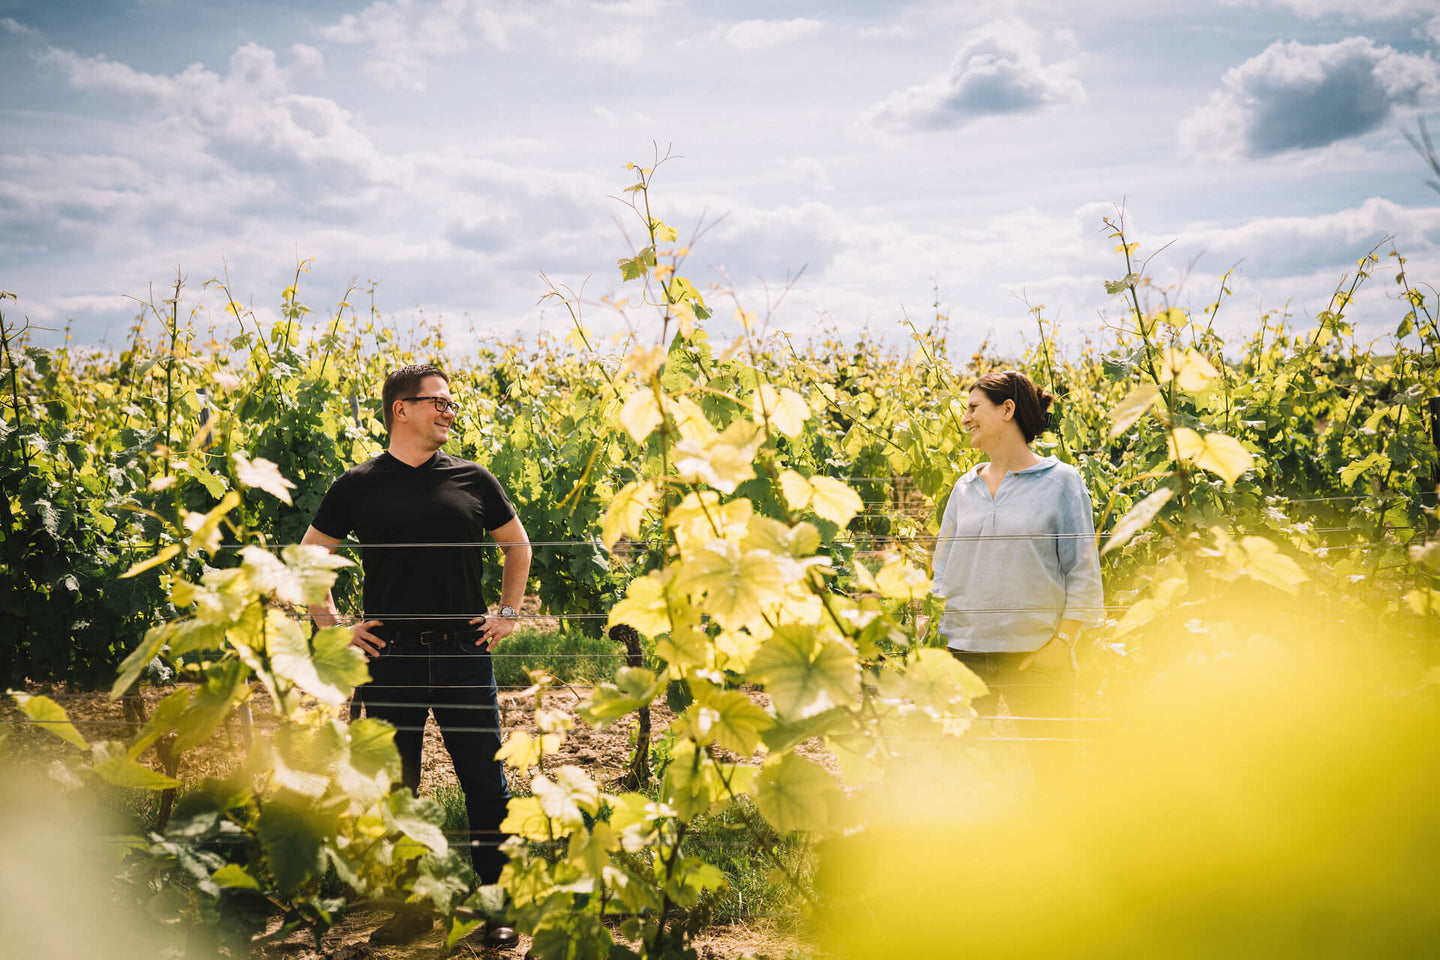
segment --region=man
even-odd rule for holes
[[[509,794],[502,763],[494,758],[501,744],[498,702],[490,651],[515,628],[532,556],[526,532],[500,483],[485,467],[441,452],[459,408],[451,396],[447,376],[434,365],[410,365],[388,375],[382,391],[388,451],[348,471],[332,484],[301,542],[333,547],[353,532],[362,545],[364,617],[353,629],[353,644],[366,655],[373,681],[358,692],[369,716],[394,724],[405,786],[419,789],[423,732],[428,712],[433,711],[466,799],[473,863],[481,883],[496,883],[505,859],[498,849]],[[435,919],[428,911],[403,910],[372,934],[372,943],[399,943],[429,931]],[[499,610],[488,616],[482,590],[486,532],[500,548],[504,562]],[[515,943],[514,929],[492,922],[486,926],[485,942],[499,947]],[[339,622],[333,596],[310,612],[318,624]]]

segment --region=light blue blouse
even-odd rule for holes
[[[1077,470],[1049,455],[1031,467],[1007,473],[993,497],[977,465],[958,479],[945,509],[933,561],[932,592],[947,600],[939,630],[951,648],[983,652],[1023,652],[1036,650],[1050,640],[1062,619],[1077,620],[1085,626],[1096,626],[1104,617],[1103,593],[1090,497]]]

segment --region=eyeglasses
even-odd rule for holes
[[[436,396],[414,396],[401,398],[402,401],[430,401],[438,413],[443,414],[447,412],[458,415],[461,409],[459,404],[447,398]]]

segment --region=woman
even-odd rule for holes
[[[946,507],[934,556],[932,591],[946,602],[939,630],[953,654],[985,681],[992,694],[973,702],[982,716],[993,716],[1002,694],[1020,732],[1034,746],[1056,738],[1069,738],[1071,725],[1042,718],[1071,718],[1074,708],[1074,649],[1081,627],[1096,625],[1103,617],[1103,598],[1090,497],[1077,470],[1052,456],[1040,457],[1029,446],[1046,428],[1053,395],[1038,389],[1026,375],[1013,370],[983,375],[972,387],[963,424],[973,445],[990,458],[958,478]],[[1033,764],[1053,765],[1074,752],[1069,743],[1054,743],[1058,750],[1029,750]]]

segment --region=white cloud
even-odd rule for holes
[[[724,30],[724,37],[731,44],[741,50],[752,50],[784,44],[817,33],[822,27],[821,21],[805,18],[779,20],[749,19],[733,24]]]
[[[317,178],[331,187],[365,188],[403,176],[403,166],[382,155],[356,125],[353,116],[332,99],[291,92],[291,73],[278,65],[273,50],[251,43],[236,49],[224,78],[195,64],[172,76],[143,73],[121,63],[52,47],[40,60],[58,66],[75,90],[106,95],[134,105],[169,132],[187,137],[210,160],[238,170],[313,184]]]
[[[594,36],[576,50],[576,53],[590,60],[621,66],[642,64],[645,46],[644,37],[633,31],[614,31]]]
[[[587,242],[591,250],[604,248],[613,235],[612,217],[619,207],[609,197],[614,187],[595,177],[457,156],[429,156],[416,159],[418,187],[415,200],[443,214],[442,236],[455,251],[481,255],[499,262],[521,262],[531,276],[540,270],[586,269],[594,266],[593,252],[589,261],[577,263],[571,248],[579,241]]]
[[[318,48],[302,43],[294,43],[290,48],[293,61],[292,69],[299,73],[315,76],[323,76],[325,69],[324,55]]]
[[[364,45],[372,48],[365,58],[365,71],[385,87],[424,90],[435,61],[467,51],[471,32],[477,30],[485,41],[497,49],[508,49],[513,19],[527,20],[523,7],[485,0],[442,0],[436,4],[420,0],[377,0],[358,14],[348,14],[320,31],[322,38],[338,44]]]
[[[991,23],[977,31],[957,53],[948,74],[897,92],[870,108],[860,119],[860,126],[905,132],[957,128],[979,117],[1032,112],[1048,107],[1081,102],[1086,98],[1082,84],[1055,65],[1044,66],[1037,49],[1041,39],[1032,29],[1017,21]]]
[[[1356,260],[1385,237],[1394,235],[1402,249],[1411,246],[1435,247],[1440,240],[1440,207],[1405,207],[1381,197],[1371,197],[1356,207],[1312,216],[1260,217],[1238,226],[1201,225],[1185,231],[1175,244],[1175,258],[1182,261],[1203,254],[1206,263],[1227,268],[1238,261],[1244,274],[1253,278],[1278,278],[1309,275],[1318,272],[1336,272],[1353,267]]]
[[[1179,238],[1152,266],[1159,282],[1177,282],[1203,252],[1184,293],[1207,303],[1217,273],[1242,260],[1232,313],[1239,328],[1259,298],[1308,311],[1376,237],[1395,230],[1418,279],[1440,277],[1440,225],[1371,196],[1393,188],[1395,203],[1432,203],[1417,159],[1394,128],[1413,119],[1391,115],[1389,138],[1351,139],[1284,164],[1176,166],[1172,120],[1203,104],[1225,70],[1272,39],[1263,31],[1298,20],[1277,9],[1193,12],[1174,0],[1132,15],[1026,0],[1024,10],[918,0],[893,11],[863,4],[792,11],[827,21],[759,21],[734,36],[741,45],[789,37],[792,45],[743,56],[727,34],[744,16],[792,17],[757,6],[731,15],[689,0],[655,16],[668,0],[350,0],[355,15],[307,36],[257,20],[247,32],[261,42],[190,68],[148,68],[168,49],[199,49],[160,29],[107,43],[48,22],[42,39],[0,37],[11,45],[125,52],[126,63],[55,52],[0,104],[7,136],[0,146],[0,262],[37,317],[75,317],[77,341],[122,336],[136,308],[117,294],[164,290],[178,263],[193,277],[188,293],[228,263],[240,297],[273,317],[297,256],[316,258],[301,295],[321,315],[354,276],[377,279],[380,311],[443,318],[451,343],[565,329],[567,315],[538,302],[541,271],[597,297],[625,293],[614,262],[633,250],[616,230],[625,159],[649,160],[651,138],[687,159],[666,168],[655,193],[656,212],[688,239],[699,212],[729,215],[700,241],[682,271],[708,293],[722,268],[747,308],[760,310],[802,264],[808,269],[774,320],[801,338],[825,325],[848,339],[863,329],[896,344],[902,305],[918,323],[929,314],[932,278],[953,308],[955,340],[967,355],[992,331],[992,348],[1012,352],[1035,328],[1017,294],[1060,315],[1071,345],[1102,309],[1120,315],[1102,285],[1124,271],[1098,221],[1110,203],[1075,211],[1087,200],[1129,197],[1145,228],[1129,226],[1145,253]],[[980,138],[947,136],[916,143],[881,136],[844,140],[844,121],[895,90],[870,123],[886,130],[940,129],[1010,112],[1041,111],[1039,121],[985,124]],[[1420,56],[1370,72],[1403,94]],[[428,96],[382,93],[362,69],[372,59],[393,87],[431,85]],[[1330,43],[1355,32],[1336,23],[1311,23],[1304,36]],[[729,299],[715,294],[717,341],[728,331]],[[1126,48],[1125,71],[1100,72],[1112,49]],[[865,30],[879,22],[904,27],[900,40]],[[1235,57],[1234,35],[1266,38]],[[1032,29],[1008,23],[975,28],[994,17],[1024,17]],[[1095,105],[1082,111],[1056,109],[1087,94]],[[603,327],[607,309],[587,306],[587,321]],[[1174,68],[1180,46],[1192,68]]]
[[[778,164],[771,174],[778,182],[785,184],[792,189],[828,193],[836,189],[830,178],[826,165],[822,160],[814,157],[795,157]]]
[[[828,269],[842,246],[854,235],[849,218],[842,216],[827,204],[811,201],[777,208],[764,208],[749,206],[734,208],[704,237],[695,257],[738,284],[748,284],[761,277],[771,280],[805,269],[810,275],[821,275]]]
[[[348,14],[320,30],[321,37],[335,44],[366,46],[364,70],[383,87],[416,91],[425,90],[438,63],[470,51],[474,37],[494,51],[509,52],[526,38],[544,37],[551,47],[563,42],[556,34],[569,33],[569,53],[589,60],[620,65],[638,63],[643,57],[644,39],[660,22],[659,15],[674,5],[674,0],[527,0],[376,0],[357,14]]]
[[[1221,89],[1212,94],[1207,104],[1181,123],[1181,145],[1187,152],[1231,158],[1238,156],[1265,157],[1289,151],[1319,148],[1368,133],[1387,121],[1396,106],[1414,106],[1440,92],[1440,66],[1428,55],[1405,54],[1362,37],[1352,37],[1336,43],[1312,46],[1293,41],[1275,43],[1255,57],[1225,73]]]
[[[11,34],[20,35],[27,35],[31,36],[38,35],[38,31],[33,28],[23,24],[10,17],[4,17],[0,19],[0,28]]]
[[[1366,21],[1400,19],[1427,15],[1434,12],[1434,0],[1369,0],[1361,4],[1354,0],[1267,0],[1271,4],[1286,8],[1300,16],[1312,19],[1336,17],[1350,23]],[[1227,0],[1226,6],[1256,6],[1264,0]]]

